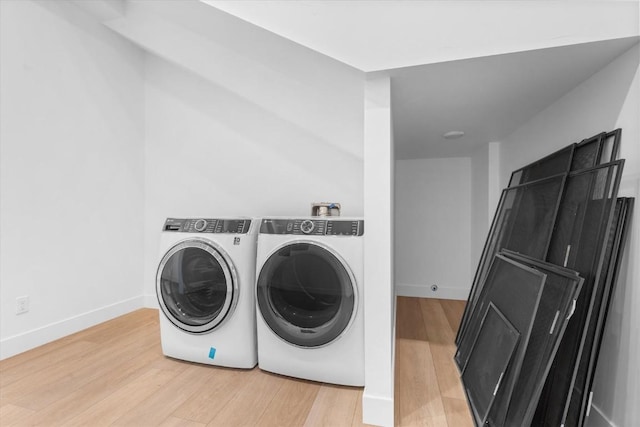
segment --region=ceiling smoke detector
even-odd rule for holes
[[[461,131],[451,131],[447,132],[442,135],[444,138],[449,140],[458,139],[464,136],[465,134],[465,132]]]

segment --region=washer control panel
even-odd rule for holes
[[[316,236],[316,235],[339,236],[362,236],[364,232],[364,220],[344,220],[322,219],[263,219],[261,224],[260,231],[261,234],[282,234],[305,235]]]
[[[204,233],[247,234],[251,223],[251,219],[213,219],[207,218],[187,219],[167,218],[164,224],[163,231],[166,232]]]

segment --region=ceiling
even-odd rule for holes
[[[395,152],[398,159],[469,156],[477,146],[504,139],[519,127],[591,76],[638,42],[638,1],[550,2],[528,1],[509,2],[499,1],[318,1],[200,0],[204,3],[370,74],[390,75],[392,80],[392,100]],[[465,131],[465,137],[447,141],[441,135],[452,130]]]
[[[638,35],[638,1],[544,1],[530,0],[508,1],[484,0],[480,1],[456,0],[296,0],[200,0],[201,2],[365,72],[370,72],[468,58],[621,38]]]
[[[501,141],[530,119],[604,67],[618,56],[638,43],[638,38],[630,38],[509,54],[435,64],[392,71],[392,104],[396,158],[401,159],[469,156],[477,146],[490,142]],[[465,131],[465,137],[449,141],[443,137],[444,133],[456,130]]]
[[[578,2],[496,1],[359,1],[277,0],[263,1],[195,0],[185,1],[178,10],[174,1],[123,0],[118,12],[106,7],[94,13],[108,17],[117,12],[128,18],[135,5],[158,5],[143,13],[159,13],[166,9],[166,19],[181,23],[179,16],[229,40],[240,40],[247,31],[260,40],[278,38],[305,48],[349,66],[354,71],[370,78],[381,75],[391,77],[395,154],[397,159],[456,157],[467,157],[480,145],[503,140],[521,126],[637,43],[639,39],[637,1]],[[442,136],[446,131],[465,131],[464,138],[446,141]],[[550,7],[557,7],[560,2],[564,5],[549,17]],[[578,13],[579,19],[567,19],[566,13]],[[98,3],[75,0],[78,4]],[[545,19],[525,19],[542,15]],[[619,25],[608,25],[613,18]]]

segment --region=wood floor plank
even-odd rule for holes
[[[160,345],[158,310],[142,309],[0,362],[0,425],[149,425],[199,427],[204,426],[259,426],[345,425],[362,426],[362,389],[321,384],[268,373],[260,370],[230,370],[163,357]],[[460,398],[460,385],[457,370],[452,370],[453,337],[464,308],[464,302],[441,300],[426,301],[402,297],[398,299],[397,320],[395,406],[397,426],[427,425],[456,427],[472,425],[466,401]]]
[[[424,326],[419,300],[416,298],[398,297],[396,312],[396,339],[407,339],[427,341],[427,335]]]
[[[447,423],[432,357],[428,342],[404,339],[396,339],[396,374],[399,387],[396,396],[399,400],[399,424],[409,426],[417,425],[440,426],[446,426]]]
[[[37,412],[28,421],[33,424],[47,424],[48,420],[54,420],[58,423],[64,423],[75,415],[89,408],[143,375],[148,369],[149,361],[156,357],[155,352],[150,350],[133,358],[124,358],[120,363],[113,366],[104,366],[97,370],[93,380],[84,383],[77,387],[59,387],[63,390],[67,390],[67,393],[60,393],[57,388],[53,390],[52,394],[58,397],[55,401]]]
[[[354,415],[358,402],[358,395],[355,388],[351,387],[344,387],[325,384],[321,386],[305,421],[304,427],[317,427],[322,426],[331,427],[352,426]]]
[[[431,351],[435,367],[436,375],[442,397],[446,397],[456,399],[465,399],[464,391],[461,385],[458,368],[455,364],[453,357],[455,349],[448,345],[440,344],[436,343],[431,345]]]
[[[30,375],[34,376],[62,362],[66,363],[69,360],[78,359],[96,350],[97,344],[85,341],[71,341],[65,344],[48,351],[41,350],[37,352],[40,356],[21,361],[19,358],[12,358],[4,360],[0,362],[0,387],[6,387]],[[27,362],[29,367],[25,369]],[[10,363],[16,361],[21,363]]]
[[[81,352],[75,353],[67,359],[58,358],[57,362],[51,363],[46,370],[40,369],[40,359],[30,359],[20,368],[24,371],[15,375],[20,376],[20,381],[14,381],[8,384],[2,384],[2,397],[3,403],[9,402],[21,406],[20,402],[27,401],[27,405],[23,406],[36,410],[41,409],[41,407],[32,407],[30,403],[35,394],[43,387],[54,384],[73,374],[76,369],[95,352],[96,347],[90,346]],[[32,365],[36,367],[33,371],[31,368]]]
[[[165,421],[161,423],[158,427],[203,427],[206,425],[200,423],[175,417],[168,417]]]
[[[208,426],[227,426],[258,425],[258,422],[283,384],[288,381],[285,377],[262,371],[257,367],[252,370],[247,372],[243,372],[243,378],[247,379],[242,381],[241,386],[226,404],[210,422]]]
[[[444,397],[442,399],[449,427],[472,427],[475,426],[471,417],[467,403],[464,399],[456,399]]]
[[[421,312],[428,341],[431,343],[450,344],[454,344],[455,334],[454,334],[443,308],[446,303],[443,304],[442,300],[426,298],[420,298],[417,302],[419,306],[419,311]]]
[[[2,360],[0,362],[0,373],[13,367],[21,365],[46,357],[47,354],[58,351],[66,346],[75,340],[71,336],[67,336],[37,347],[28,351],[19,354]]]
[[[61,363],[58,367],[39,375],[30,382],[31,387],[27,396],[13,400],[20,406],[36,410],[40,410],[67,396],[71,390],[76,390],[104,375],[114,375],[118,373],[113,367],[122,361],[136,360],[136,356],[146,348],[155,344],[155,340],[142,330],[135,333],[128,332],[124,334],[120,345],[112,349],[107,347],[89,354],[82,358],[81,363]],[[14,392],[13,385],[7,387],[9,395]]]
[[[291,378],[284,382],[257,423],[261,426],[292,426],[301,426],[305,421],[320,388],[320,384]]]
[[[443,308],[448,321],[453,332],[455,337],[456,333],[457,334],[461,319],[466,305],[466,301],[458,300],[446,300],[446,303],[443,304]]]
[[[208,366],[202,366],[194,364],[188,366],[182,374],[175,378],[168,387],[163,387],[153,394],[139,403],[135,408],[117,419],[112,425],[128,426],[149,425],[158,425],[171,417],[176,409],[194,395],[202,385],[211,382],[214,374],[213,370]]]
[[[192,398],[188,399],[173,412],[172,416],[193,421],[204,424],[209,423],[224,407],[231,399],[237,391],[242,386],[243,380],[248,380],[243,371],[228,368],[214,367],[210,367],[211,372],[210,376],[211,380],[203,384],[197,389]]]
[[[7,404],[0,406],[0,425],[5,426],[21,425],[25,425],[28,418],[33,415],[35,411],[15,405]]]
[[[106,397],[65,422],[65,425],[72,426],[106,426],[110,425],[122,416],[132,410],[143,401],[173,380],[179,373],[175,371],[158,370],[153,368],[147,370],[144,374],[134,379]]]
[[[465,400],[465,395],[459,377],[459,372],[453,358],[456,350],[454,342],[455,336],[446,315],[443,307],[447,305],[446,301],[435,299],[426,299],[422,298],[419,302],[431,351],[436,372],[437,379],[441,395],[445,397]]]

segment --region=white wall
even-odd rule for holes
[[[640,174],[640,146],[637,142],[638,125],[637,116],[633,117],[636,94],[631,88],[637,70],[638,56],[638,49],[637,45],[540,113],[509,136],[501,145],[500,188],[507,186],[512,171],[567,145],[603,131],[612,130],[617,126],[623,127],[621,157],[626,158],[625,175]]]
[[[489,145],[486,144],[474,150],[471,159],[471,204],[470,208],[471,216],[471,237],[470,260],[470,273],[474,275],[484,246],[492,217],[490,213],[489,200]]]
[[[1,165],[0,248],[0,357],[4,358],[141,306],[143,237],[143,112],[142,55],[139,51],[68,2],[1,1],[0,113],[2,117],[0,132]],[[16,297],[30,296],[30,312],[15,315]]]
[[[324,56],[197,1],[182,2],[158,0],[127,3],[125,16],[106,22],[107,26],[147,50],[145,89],[146,116],[145,171],[145,287],[146,305],[156,305],[154,281],[160,231],[164,219],[170,216],[224,216],[309,215],[311,202],[341,202],[343,216],[363,216],[363,113],[364,74],[333,59]]]
[[[342,216],[363,216],[363,81],[349,71],[318,82],[317,99],[311,99],[292,89],[289,95],[281,93],[282,102],[298,105],[284,116],[230,90],[223,81],[208,80],[150,54],[146,62],[146,114],[145,183],[146,193],[145,228],[145,292],[149,306],[155,304],[154,281],[160,231],[166,217],[229,216],[310,215],[311,203],[325,201],[342,203]],[[263,85],[267,91],[274,85],[297,86],[300,80],[313,77],[280,73],[278,80],[273,82],[265,78]],[[323,135],[308,127],[299,126],[299,121],[314,116],[318,123],[328,123]],[[322,93],[337,100],[331,107],[317,111],[324,101]],[[339,126],[343,113],[357,118]],[[328,60],[323,66],[328,69],[338,64]],[[354,85],[347,90],[341,90],[347,81]],[[256,97],[262,98],[264,93],[256,93]]]
[[[394,423],[395,329],[396,322],[395,311],[394,272],[394,145],[392,130],[391,85],[389,76],[367,80],[365,88],[364,152],[365,158],[364,180],[365,208],[365,245],[364,249],[365,317],[365,386],[362,403],[364,423],[391,427]]]
[[[501,144],[501,185],[506,186],[511,171],[568,144],[603,131],[622,128],[622,144],[620,157],[626,160],[619,196],[635,196],[637,203],[640,199],[640,78],[638,69],[640,47],[636,46],[539,114],[519,129]],[[595,379],[593,405],[587,426],[628,426],[640,424],[640,410],[638,406],[640,399],[640,371],[637,366],[640,359],[640,316],[637,309],[640,305],[640,267],[637,261],[640,253],[640,209],[636,202],[630,241],[626,251],[607,325]]]
[[[499,141],[482,145],[473,151],[471,159],[471,233],[470,278],[474,278],[487,237],[501,194],[501,188],[499,184],[500,169],[499,165],[500,145]],[[471,282],[468,287],[470,290]]]
[[[395,205],[396,209],[395,224],[395,285],[397,295],[454,299],[467,299],[471,282],[471,275],[472,171],[470,158],[441,158],[434,159],[397,160],[395,178]],[[486,230],[486,212],[482,212],[483,226]],[[432,285],[437,285],[437,291],[432,290]]]

